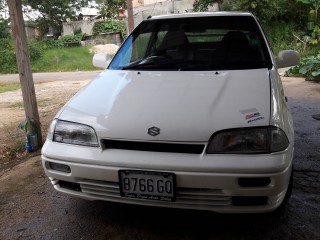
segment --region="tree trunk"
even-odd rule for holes
[[[36,130],[38,138],[38,146],[42,146],[42,138],[40,122],[36,98],[34,85],[29,56],[28,49],[26,34],[22,11],[21,0],[7,0],[10,16],[11,26],[15,44],[17,64],[19,72],[20,81],[23,98],[26,119],[35,121],[36,126]]]

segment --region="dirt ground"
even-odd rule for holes
[[[101,202],[91,202],[66,196],[56,192],[43,172],[40,160],[39,152],[34,153],[35,157],[31,158],[22,151],[16,156],[12,156],[12,148],[16,147],[17,141],[15,135],[17,124],[23,120],[23,110],[20,90],[0,94],[0,156],[0,239],[138,239],[269,239],[320,239],[320,134],[320,121],[313,119],[311,115],[320,113],[320,84],[305,81],[299,78],[283,78],[283,83],[290,107],[294,117],[296,133],[294,168],[294,189],[292,197],[284,211],[269,214],[253,215],[224,215],[198,211],[165,209],[124,205]],[[43,132],[44,136],[49,123],[61,106],[77,91],[89,81],[61,81],[36,83],[36,89]]]
[[[25,147],[25,133],[21,130],[17,129],[18,125],[25,119],[25,116],[21,89],[0,94],[0,175],[3,170],[7,169],[26,159],[28,156],[37,155],[39,152],[28,154],[24,151]],[[63,79],[58,81],[52,79],[60,79],[55,74],[48,78],[49,75],[38,74],[39,81],[35,81],[35,88],[41,124],[43,139],[45,138],[48,126],[55,115],[64,104],[81,88],[89,82],[91,78],[99,73],[95,72],[85,74],[78,72],[79,76],[80,74],[87,76],[79,81],[76,73],[73,73],[73,76],[66,75]],[[7,76],[0,76],[0,81],[5,82],[15,82],[18,80],[15,75],[9,75]],[[77,80],[70,80],[69,77]]]

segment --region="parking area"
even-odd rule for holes
[[[320,121],[313,119],[311,115],[320,113],[320,84],[305,81],[298,78],[282,78],[289,105],[294,117],[296,134],[295,143],[294,174],[294,185],[293,194],[286,208],[282,211],[267,214],[249,215],[218,214],[210,212],[156,208],[117,204],[105,202],[91,202],[63,195],[55,191],[44,174],[40,161],[39,155],[3,173],[0,177],[0,239],[142,239],[255,239],[320,239],[320,192]]]

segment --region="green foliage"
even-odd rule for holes
[[[63,48],[48,48],[44,53],[41,59],[32,62],[32,72],[45,72],[66,71],[76,71],[93,70],[97,69],[93,67],[92,62],[93,53],[90,53],[89,50],[90,46],[84,46],[86,47]]]
[[[46,40],[38,41],[38,44],[40,44],[42,49],[45,50],[51,49],[54,48],[60,48],[65,47],[65,43],[68,42],[78,42],[82,41],[85,37],[85,34],[79,33],[81,34],[72,35],[68,35],[58,38],[60,39],[54,40]]]
[[[218,3],[219,5],[224,1],[222,0],[195,0],[194,4],[193,5],[193,10],[197,12],[201,11],[199,12],[207,11],[209,6],[213,6],[214,3]]]
[[[45,50],[51,49],[54,48],[59,48],[64,47],[64,44],[60,39],[56,40],[49,39],[47,40],[43,40],[41,41],[43,45],[43,47],[41,47]]]
[[[52,1],[42,0],[22,0],[22,4],[26,7],[23,10],[28,11],[27,5],[28,6],[35,10],[39,11],[42,15],[37,19],[37,23],[40,25],[40,29],[41,37],[48,33],[49,27],[51,27],[53,31],[54,36],[57,37],[61,35],[62,29],[62,24],[68,18],[72,20],[77,20],[77,16],[75,14],[74,9],[78,10],[82,7],[88,5],[88,0],[56,0]]]
[[[308,9],[306,5],[301,3],[294,0],[224,0],[222,4],[222,10],[226,11],[243,11],[250,12],[254,14],[259,18],[261,22],[269,23],[273,20],[281,21],[280,20],[294,22],[301,25],[307,20],[307,14],[306,10]]]
[[[43,17],[36,19],[36,23],[38,27],[39,31],[39,38],[41,39],[45,38],[46,34],[50,33],[49,32],[49,28],[51,24],[49,20]]]
[[[17,66],[16,59],[16,55],[13,40],[10,38],[6,38],[4,39],[0,39],[0,56],[1,54],[0,63],[0,73],[15,73],[18,71]],[[41,45],[38,41],[34,40],[30,40],[28,43],[28,47],[30,59],[32,62],[41,58],[43,54],[43,50]]]
[[[41,58],[43,54],[43,50],[41,44],[39,44],[39,41],[33,40],[29,40],[28,42],[28,46],[29,50],[30,60],[33,61]]]
[[[318,17],[318,13],[320,6],[320,0],[298,0],[296,1],[302,3],[305,5],[311,7],[311,10],[309,10],[308,22],[307,23],[305,22],[304,24],[307,29],[308,30],[297,35],[296,34],[296,38],[299,40],[299,44],[301,44],[304,46],[304,50],[306,49],[308,45],[315,46],[319,45],[320,39],[320,22]]]
[[[252,13],[259,17],[262,22],[267,22],[269,21],[276,16],[278,11],[279,11],[278,6],[279,0],[233,0],[233,3],[232,10],[243,11],[251,12]]]
[[[319,25],[316,25],[313,29],[311,33],[311,38],[308,38],[307,42],[311,44],[312,45],[317,45],[320,41],[320,30]]]
[[[3,38],[8,38],[10,35],[8,27],[8,21],[4,19],[0,19],[0,39]]]
[[[302,2],[300,3],[311,5],[313,8],[314,9],[317,11],[320,7],[320,0],[295,0],[298,2]]]
[[[123,37],[126,38],[127,33],[126,29],[126,25],[125,21],[121,20],[108,20],[106,21],[96,22],[93,28],[93,34],[96,35],[100,33],[115,32],[121,32]]]
[[[278,0],[277,7],[276,9],[277,13],[273,20],[279,20],[293,22],[299,26],[300,27],[304,27],[304,25],[308,18],[308,13],[309,7],[306,5],[300,2],[298,2],[294,0]]]
[[[11,38],[2,38],[4,39],[0,39],[0,72],[3,73],[12,73],[17,72],[17,67],[15,51],[14,44]]]
[[[126,0],[96,0],[96,4],[97,3],[99,7],[99,11],[100,15],[104,18],[111,18],[117,16],[119,16],[119,14],[124,12],[125,9],[127,9],[126,2]]]
[[[307,79],[305,80],[314,81],[320,82],[320,54],[317,54],[319,55],[303,58],[301,61],[299,65],[293,67],[289,70],[286,72],[286,76],[295,76],[299,75],[304,77]]]
[[[294,37],[293,33],[295,33],[299,29],[297,24],[293,22],[289,22],[281,21],[279,22],[273,22],[268,24],[264,23],[262,24],[265,32],[272,47],[274,54],[277,54],[279,51],[287,49],[292,49],[299,50],[297,45],[296,47],[296,40]]]
[[[20,83],[0,83],[0,93],[6,92],[8,91],[12,91],[16,90],[20,88]]]
[[[79,33],[81,34],[70,35],[66,35],[58,39],[60,40],[57,41],[66,42],[78,42],[82,41],[85,35],[86,34]]]
[[[42,72],[65,71],[90,70],[97,69],[92,66],[92,60],[93,54],[89,52],[90,46],[83,47],[65,48],[63,42],[68,38],[62,38],[58,40],[45,40],[41,41],[37,40],[29,40],[28,45],[32,69],[33,72]],[[15,51],[13,40],[10,38],[6,39],[0,39],[0,73],[18,73]],[[2,86],[0,86],[1,91]]]

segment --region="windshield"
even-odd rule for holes
[[[270,68],[272,65],[268,49],[260,29],[257,24],[254,18],[250,16],[207,16],[203,17],[192,17],[168,19],[161,19],[147,20],[141,23],[126,40],[110,64],[109,69],[124,70],[132,70],[136,69],[143,70],[191,70],[195,71],[208,70],[220,70]]]

